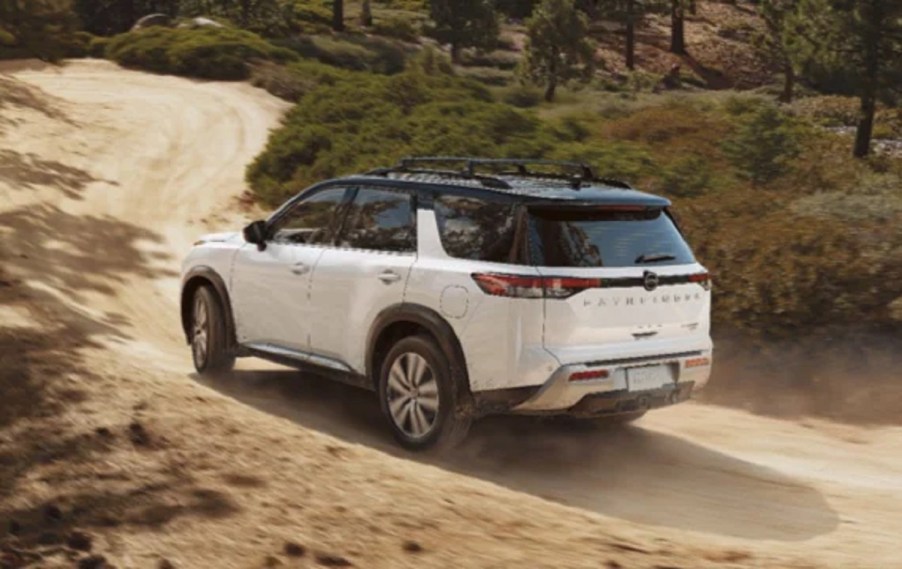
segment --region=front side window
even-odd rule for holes
[[[688,264],[695,263],[693,254],[674,223],[664,210],[657,208],[628,211],[583,208],[579,209],[531,209],[530,214],[532,230],[531,249],[537,265],[552,267],[647,267]]]
[[[435,211],[443,247],[449,256],[465,259],[505,263],[511,263],[514,256],[514,247],[516,231],[516,205],[509,203],[498,202],[472,197],[445,195],[435,199]]]
[[[338,241],[339,246],[352,248],[391,252],[409,252],[415,250],[415,233],[414,214],[411,203],[411,195],[406,192],[361,188],[349,208],[343,231]]]
[[[338,211],[346,192],[346,188],[331,188],[319,192],[307,199],[301,201],[295,205],[283,216],[276,223],[272,233],[272,238],[274,242],[301,244],[326,244],[331,243],[334,237]]]

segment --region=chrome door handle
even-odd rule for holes
[[[299,262],[292,266],[291,272],[296,275],[303,275],[309,272],[310,269],[309,266],[302,262]]]
[[[396,282],[401,279],[400,275],[392,271],[386,271],[378,275],[378,278],[384,283],[388,284]]]

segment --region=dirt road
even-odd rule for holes
[[[450,566],[647,567],[902,567],[902,427],[866,428],[818,420],[782,421],[715,406],[688,404],[649,415],[635,427],[611,433],[506,417],[482,421],[461,451],[446,457],[411,460],[391,444],[370,395],[254,361],[243,362],[235,376],[212,383],[195,377],[177,319],[178,261],[199,233],[238,227],[252,213],[241,201],[244,165],[258,153],[287,105],[248,85],[195,82],[122,70],[106,62],[81,61],[57,69],[33,63],[0,66],[0,453],[0,524],[14,522],[18,545],[52,566],[79,555],[44,542],[81,530],[92,537],[92,548],[120,567],[152,567],[165,558],[180,567],[314,566],[346,561],[358,567]]]

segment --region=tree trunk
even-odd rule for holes
[[[450,44],[450,49],[451,61],[455,64],[460,64],[461,51],[462,49],[460,45],[455,42]]]
[[[671,43],[670,52],[678,54],[686,54],[684,27],[683,0],[671,0]]]
[[[791,103],[794,97],[795,71],[791,63],[788,62],[784,64],[784,80],[783,89],[779,99],[782,103]]]
[[[372,27],[373,23],[372,9],[370,0],[364,0],[362,4],[360,18],[360,23],[362,27]]]
[[[549,78],[548,84],[545,91],[544,98],[545,102],[553,102],[555,96],[557,84],[557,76],[553,76]]]
[[[339,32],[344,31],[344,7],[343,0],[333,0],[332,4],[333,6],[333,11],[332,26],[333,30]]]
[[[635,66],[635,24],[631,16],[626,25],[626,48],[625,55],[626,67],[630,70],[634,70]]]
[[[860,104],[860,111],[853,151],[853,156],[860,158],[866,157],[869,153],[875,115],[880,68],[880,49],[882,41],[882,28],[884,15],[879,2],[873,2],[863,8],[866,24],[870,30],[865,34],[864,77],[861,83]]]
[[[625,62],[628,69],[632,71],[635,67],[635,0],[627,0],[626,7],[626,15]]]
[[[249,24],[250,19],[251,5],[251,0],[241,0],[241,28],[247,28]]]

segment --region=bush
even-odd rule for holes
[[[314,59],[322,63],[350,70],[387,74],[399,73],[405,68],[407,57],[405,49],[396,42],[387,39],[348,34],[332,36],[301,36],[276,42],[281,46],[289,49],[306,58]]]
[[[502,100],[506,103],[515,107],[522,108],[529,108],[537,106],[543,101],[543,93],[537,88],[531,86],[517,85],[506,89],[502,94]]]
[[[105,58],[108,46],[110,42],[110,38],[97,36],[92,38],[88,46],[87,52],[89,57],[98,58]]]
[[[266,150],[248,169],[248,180],[263,202],[274,205],[318,180],[392,163],[405,154],[467,154],[493,156],[540,156],[550,151],[554,140],[538,119],[505,105],[493,102],[487,90],[477,83],[449,74],[446,66],[433,55],[425,54],[401,74],[386,77],[367,74],[350,74],[331,85],[324,85],[308,93],[288,116],[284,126],[273,135]]]
[[[193,30],[156,27],[114,36],[107,46],[106,53],[109,58],[124,66],[142,69],[159,73],[165,73],[210,79],[231,80],[241,80],[250,77],[249,63],[256,60],[282,62],[293,61],[298,58],[292,51],[277,47],[251,32],[226,28],[205,28]]]
[[[774,105],[762,105],[741,118],[735,133],[724,144],[724,151],[741,176],[758,185],[769,182],[788,171],[791,162],[800,152],[801,131],[789,116]]]
[[[349,72],[327,65],[312,61],[299,61],[287,65],[283,65],[270,62],[258,62],[251,65],[251,82],[254,86],[262,88],[276,96],[295,103],[306,94],[323,85],[333,85],[340,80],[346,77]]]
[[[398,39],[403,41],[412,42],[418,41],[421,31],[419,26],[416,21],[409,17],[393,16],[374,20],[373,33],[380,35]]]

